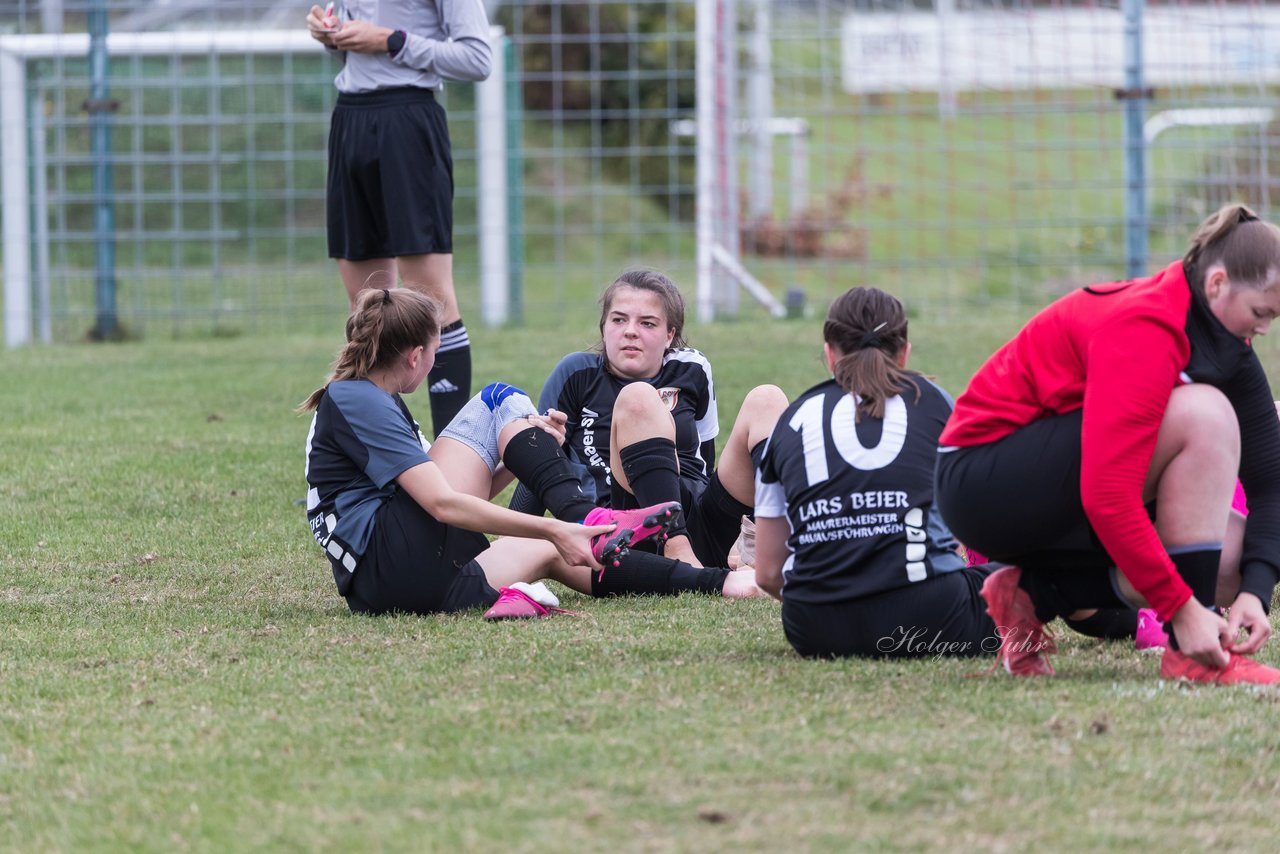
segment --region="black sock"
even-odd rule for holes
[[[622,468],[638,506],[645,507],[668,501],[680,501],[682,497],[678,464],[674,441],[663,438],[652,438],[639,441],[621,449],[619,453]],[[686,534],[683,519],[679,526],[671,530],[671,535]]]
[[[1215,543],[1213,548],[1196,547],[1184,551],[1170,552],[1170,556],[1179,574],[1191,589],[1195,599],[1207,608],[1214,609],[1215,605],[1217,579],[1221,554],[1221,547]]]
[[[502,455],[503,462],[512,473],[538,497],[555,518],[565,521],[581,522],[596,505],[582,493],[580,482],[553,436],[538,427],[528,427],[511,438]]]
[[[1136,634],[1138,613],[1134,608],[1099,608],[1093,615],[1082,619],[1063,618],[1067,625],[1075,631],[1088,636],[1107,639],[1133,638]]]
[[[1220,543],[1209,547],[1190,547],[1183,551],[1171,552],[1170,556],[1179,574],[1192,590],[1193,598],[1202,605],[1212,610],[1216,610],[1215,606],[1217,578],[1221,554]],[[1179,649],[1171,620],[1165,626],[1171,649]]]
[[[434,364],[427,379],[434,434],[438,436],[470,398],[472,364],[469,338],[463,321],[459,319],[441,329],[440,344]]]
[[[1045,624],[1056,617],[1068,615],[1080,610],[1099,608],[1127,608],[1131,607],[1119,595],[1112,581],[1110,567],[1097,566],[1084,568],[1029,570],[1023,566],[1020,584],[1029,594],[1035,607],[1037,619]]]
[[[599,598],[630,594],[673,595],[685,592],[696,592],[712,594],[721,592],[730,570],[723,568],[696,568],[687,563],[644,552],[631,550],[621,557],[619,567],[606,567],[603,574],[591,573],[592,596]]]

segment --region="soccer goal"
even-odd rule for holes
[[[110,33],[106,48],[113,64],[110,171],[114,226],[109,232],[122,272],[131,282],[124,315],[180,322],[209,315],[251,318],[271,313],[331,315],[341,298],[340,287],[317,288],[314,279],[333,274],[325,252],[323,215],[327,128],[336,66],[303,30],[186,32]],[[0,35],[0,215],[3,219],[4,335],[8,347],[55,339],[55,317],[62,337],[79,335],[93,313],[94,246],[104,238],[95,221],[98,198],[91,179],[94,157],[87,144],[88,34]],[[500,29],[494,28],[494,74],[475,88],[474,109],[466,87],[460,87],[459,114],[451,117],[466,150],[454,152],[465,172],[459,191],[474,208],[476,225],[459,224],[476,241],[482,317],[490,325],[509,321],[519,266],[511,260],[509,151],[506,46]]]

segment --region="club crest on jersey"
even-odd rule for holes
[[[677,403],[680,391],[680,389],[675,387],[665,387],[657,390],[663,404],[669,411],[673,411]]]

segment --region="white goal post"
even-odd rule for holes
[[[48,340],[48,281],[36,281],[32,261],[32,220],[43,216],[44,203],[31,183],[33,164],[43,163],[43,152],[30,152],[28,140],[44,136],[33,124],[27,89],[27,66],[32,60],[86,57],[91,37],[81,34],[0,35],[0,215],[3,219],[4,333],[7,348],[31,343],[33,336],[33,289],[41,293],[41,337]],[[477,197],[479,228],[482,312],[486,323],[495,324],[507,321],[508,303],[507,142],[504,111],[505,75],[500,28],[493,28],[494,71],[477,91]],[[322,49],[302,28],[276,31],[240,31],[113,33],[106,38],[109,56],[236,55],[274,55],[313,53]],[[37,258],[48,247],[36,246]]]
[[[740,213],[737,147],[740,134],[752,136],[752,201],[769,205],[767,188],[772,180],[772,152],[769,142],[773,129],[769,35],[768,2],[757,2],[751,45],[753,65],[748,107],[750,120],[738,121],[738,53],[737,0],[696,0],[695,65],[696,105],[696,233],[697,316],[701,322],[713,321],[718,314],[737,314],[739,288],[745,288],[773,317],[785,317],[786,309],[747,269],[740,256]]]

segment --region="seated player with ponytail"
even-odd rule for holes
[[[407,289],[362,291],[347,325],[347,341],[325,386],[313,393],[299,409],[315,412],[307,440],[308,516],[314,537],[327,554],[338,589],[353,612],[423,614],[485,607],[489,618],[543,616],[557,603],[545,586],[528,584],[547,577],[585,593],[714,591],[723,586],[727,570],[697,570],[629,547],[643,539],[665,536],[682,511],[674,501],[629,512],[597,508],[582,492],[559,445],[560,427],[555,418],[538,415],[526,394],[506,384],[491,384],[469,401],[429,449],[401,396],[415,390],[429,373],[439,338],[438,306],[428,297]],[[556,518],[533,518],[488,502],[513,476],[520,477],[540,496]],[[491,545],[480,531],[506,536]]]
[[[831,304],[824,327],[824,356],[834,377],[806,391],[782,413],[763,452],[755,489],[755,568],[758,586],[782,600],[782,623],[789,642],[804,657],[924,657],[989,653],[1001,646],[993,621],[986,616],[979,589],[993,567],[967,565],[933,505],[933,473],[938,437],[951,411],[951,399],[927,378],[905,367],[911,350],[903,307],[896,298],[876,288],[851,288]]]
[[[1000,661],[1014,675],[1049,676],[1055,642],[1043,624],[1056,617],[1094,608],[1152,607],[1170,635],[1159,670],[1164,677],[1219,684],[1280,682],[1280,671],[1251,659],[1272,633],[1267,614],[1280,570],[1280,433],[1267,377],[1251,344],[1280,312],[1280,230],[1242,205],[1226,205],[1202,223],[1183,259],[1148,277],[1081,288],[1046,307],[977,371],[941,436],[937,473],[938,507],[958,538],[992,558],[1013,565],[990,575],[982,591],[992,618],[1006,630]],[[1223,559],[1237,477],[1250,500],[1239,558]],[[1226,617],[1214,606],[1217,595],[1230,601]]]
[[[685,509],[684,523],[674,529],[662,552],[691,565],[724,566],[754,502],[753,449],[758,451],[786,403],[785,394],[775,385],[760,385],[748,391],[717,463],[718,411],[710,360],[684,342],[684,299],[669,277],[653,270],[631,270],[620,275],[603,291],[597,352],[576,352],[563,357],[543,386],[539,407],[567,412],[567,454],[580,470],[585,491],[603,505],[619,508],[678,501]],[[541,513],[544,509],[528,489],[518,488],[511,506],[524,512]],[[757,593],[753,581],[746,593]]]

